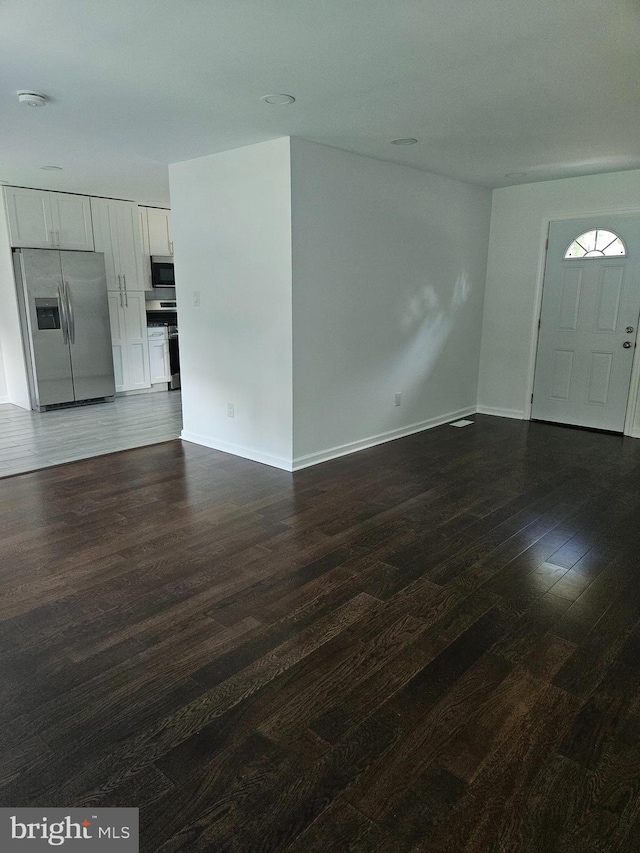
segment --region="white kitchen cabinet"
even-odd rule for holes
[[[144,288],[153,292],[150,254],[147,212],[147,208],[139,206],[138,209],[138,217],[140,238],[142,249],[142,280]]]
[[[146,212],[149,252],[150,256],[173,256],[173,246],[170,215],[170,210],[155,208],[145,208]]]
[[[147,339],[146,308],[142,270],[142,249],[137,204],[130,202],[92,197],[91,202],[96,250],[104,253],[109,303],[116,392],[144,389],[150,387],[149,353]]]
[[[142,268],[142,248],[137,205],[131,202],[98,198],[91,198],[91,208],[94,228],[95,250],[104,253],[107,279],[107,287],[108,291],[123,292],[142,291],[145,286]]]
[[[143,291],[108,292],[116,392],[145,389],[150,387],[149,349],[147,335],[145,298]]]
[[[149,358],[150,364],[150,380],[152,384],[167,383],[171,381],[169,350],[168,331],[167,327],[149,327],[148,332]]]
[[[13,187],[4,187],[4,194],[9,226],[10,239],[12,247],[52,248],[93,251],[94,247],[90,198],[86,196]]]

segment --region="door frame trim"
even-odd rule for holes
[[[546,247],[550,226],[553,222],[579,219],[596,218],[602,216],[619,216],[630,215],[640,217],[640,206],[631,208],[604,208],[593,212],[587,211],[559,212],[542,217],[540,231],[537,274],[536,275],[533,312],[531,330],[531,340],[527,378],[527,391],[524,410],[524,420],[531,420],[535,368],[537,355],[539,324],[541,316],[543,291],[547,252]],[[640,392],[640,323],[636,330],[635,347],[623,435],[640,439],[640,428],[633,430],[634,417],[639,404]]]

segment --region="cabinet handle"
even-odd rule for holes
[[[55,246],[54,233],[56,233],[52,230],[50,230],[49,233],[49,242],[51,246]]]
[[[59,231],[56,231],[56,244],[59,248],[60,244]]]
[[[170,254],[172,255],[174,254],[173,241],[169,241],[170,250]]]
[[[126,307],[128,307],[128,298],[126,280],[126,274],[119,275],[117,276],[121,298],[121,306],[123,302],[122,297],[124,291],[125,303]]]

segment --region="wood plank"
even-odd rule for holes
[[[636,557],[640,543],[640,443],[612,436],[478,415],[467,431],[441,427],[292,474],[188,443],[172,442],[0,479],[0,801],[1,805],[140,806],[143,853],[348,850],[366,853],[485,853],[489,851],[600,853],[612,849],[635,853],[640,825],[640,586]],[[16,459],[37,440],[67,452],[64,418],[53,418],[48,436],[27,413],[23,432],[0,409],[0,457]]]

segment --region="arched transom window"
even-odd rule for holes
[[[575,239],[570,245],[564,255],[565,259],[580,258],[594,258],[627,256],[626,248],[621,238],[611,231],[602,229],[595,229],[584,233]]]

